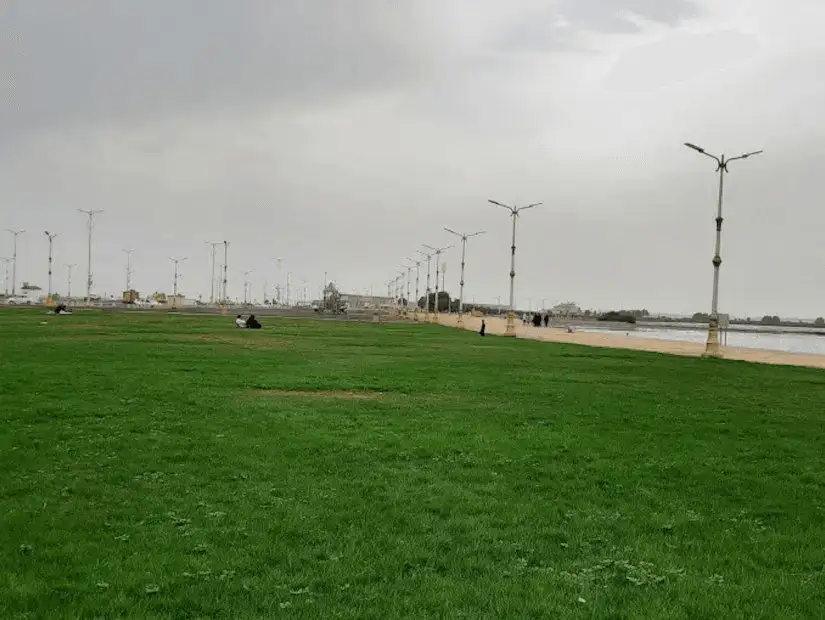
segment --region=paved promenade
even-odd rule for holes
[[[516,324],[517,337],[545,341],[577,344],[589,346],[638,350],[688,356],[700,356],[704,351],[704,345],[690,342],[645,339],[627,336],[620,333],[602,333],[580,332],[568,333],[565,329],[525,326],[518,320]],[[744,348],[723,347],[723,358],[760,363],[802,366],[820,368],[825,368],[825,355],[800,354],[778,351]],[[488,334],[505,334],[505,318],[486,317]],[[476,331],[480,330],[481,318],[464,315],[465,329]],[[439,318],[440,325],[456,327],[457,315],[442,314]]]

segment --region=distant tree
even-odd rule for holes
[[[636,323],[636,318],[631,312],[609,311],[602,314],[597,319],[601,321],[622,322],[632,324]]]
[[[710,318],[709,314],[700,312],[692,314],[691,321],[698,322],[708,322]]]
[[[457,312],[458,300],[452,300],[448,292],[444,291],[438,291],[438,303],[437,312],[447,312],[454,304]],[[433,292],[419,300],[419,307],[423,309],[428,308],[432,311],[435,307],[435,293]]]
[[[323,290],[324,301],[323,302],[323,308],[325,312],[330,312],[337,313],[341,311],[342,306],[341,295],[334,283],[330,282]]]
[[[825,326],[825,318],[821,317],[819,317],[815,319],[814,324],[816,326],[821,327]]]
[[[592,313],[592,311],[588,309],[584,311],[584,316],[586,317],[590,317]]]
[[[773,315],[766,315],[762,317],[760,322],[764,325],[777,325],[781,324],[781,320],[779,316]]]

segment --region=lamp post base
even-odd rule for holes
[[[457,319],[456,326],[459,328],[464,328],[464,325],[463,314],[459,314]]]
[[[509,312],[506,319],[505,336],[512,337],[516,337],[515,318],[515,312]]]
[[[703,353],[703,357],[721,357],[721,350],[719,342],[718,325],[713,321],[711,321],[708,331],[708,336],[707,338],[705,352]]]
[[[434,324],[438,324],[439,322],[439,316],[438,312],[434,312],[431,316],[431,322]]]

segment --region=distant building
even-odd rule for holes
[[[582,310],[575,302],[565,302],[556,305],[549,310],[550,313],[555,316],[567,317],[572,316],[579,316],[583,314]]]
[[[395,298],[383,296],[379,296],[361,295],[349,293],[341,293],[340,297],[342,302],[351,310],[365,310],[387,308],[396,306],[399,302]]]

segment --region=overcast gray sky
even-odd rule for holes
[[[242,272],[251,268],[256,293],[279,279],[273,257],[284,257],[283,267],[316,291],[326,270],[345,290],[386,292],[386,282],[418,247],[452,242],[441,226],[489,232],[468,244],[465,298],[489,301],[507,297],[510,235],[507,214],[485,201],[545,202],[521,218],[518,238],[516,292],[519,304],[573,300],[586,307],[637,307],[676,312],[708,311],[710,305],[716,186],[714,163],[681,146],[687,140],[728,155],[764,148],[764,156],[733,164],[727,177],[720,310],[742,315],[824,316],[825,312],[822,188],[825,183],[825,4],[819,0],[420,0],[404,3],[379,0],[5,0],[0,18],[0,228],[27,228],[20,243],[18,278],[46,286],[47,244],[43,229],[55,231],[56,288],[66,291],[66,263],[79,263],[73,287],[82,292],[86,265],[85,221],[78,208],[101,208],[94,243],[95,292],[119,293],[125,283],[125,247],[135,247],[133,284],[142,292],[172,289],[170,255],[187,256],[181,287],[189,296],[209,295],[209,255],[205,240],[230,240],[230,295],[242,295]],[[448,290],[458,295],[459,254],[446,254]],[[11,234],[0,235],[0,256],[11,256]]]

